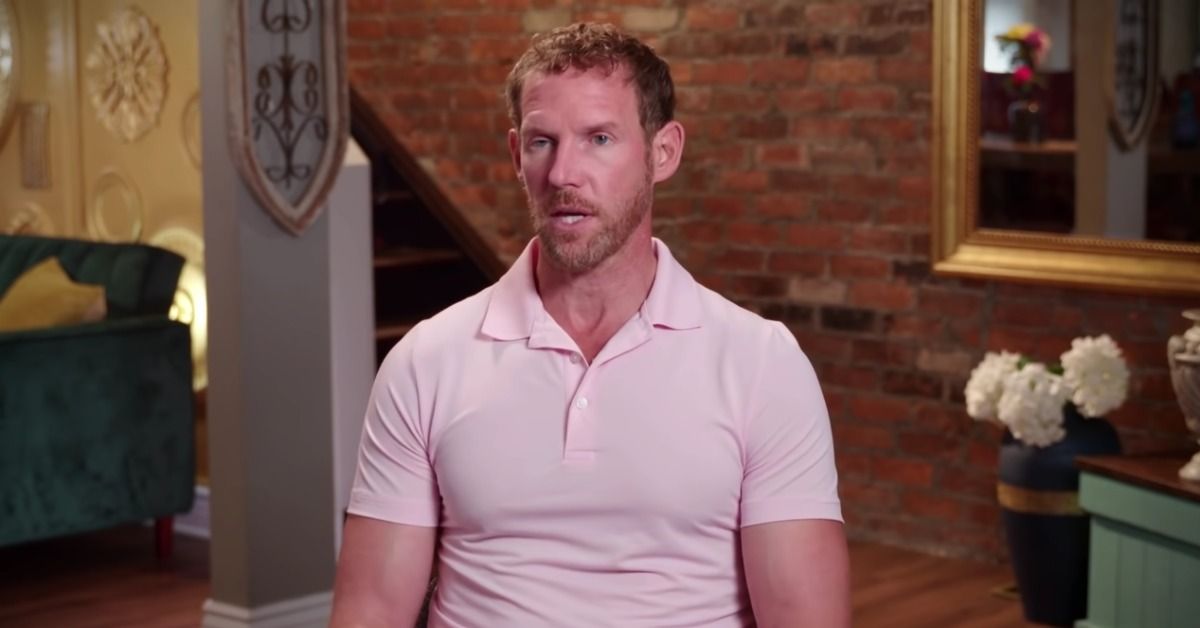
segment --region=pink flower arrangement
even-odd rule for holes
[[[996,37],[1002,49],[1012,54],[1011,64],[1013,71],[1010,82],[1013,89],[1021,94],[1028,95],[1039,82],[1037,72],[1051,46],[1050,37],[1042,30],[1030,24],[1022,23],[1014,26]]]

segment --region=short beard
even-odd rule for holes
[[[648,166],[646,178],[637,193],[616,211],[616,222],[604,225],[582,248],[574,246],[576,238],[565,239],[557,237],[550,226],[552,219],[549,214],[556,207],[567,205],[585,208],[599,219],[603,219],[596,206],[568,190],[557,191],[543,206],[529,196],[532,223],[538,236],[541,249],[553,265],[571,274],[582,274],[594,269],[621,249],[644,219],[652,205],[653,191],[651,172]]]

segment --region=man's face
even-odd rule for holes
[[[526,80],[521,97],[522,118],[520,132],[510,132],[510,149],[527,194],[533,223],[543,251],[554,265],[575,274],[591,270],[618,251],[648,218],[653,192],[648,145],[639,119],[637,95],[624,67],[607,75],[599,70],[581,71],[573,69],[561,74],[533,74]]]

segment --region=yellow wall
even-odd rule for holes
[[[157,244],[187,257],[174,315],[193,324],[193,342],[197,355],[197,388],[204,386],[204,296],[196,0],[0,0],[7,5],[15,46],[13,79],[8,87],[16,103],[0,138],[0,231]],[[45,113],[44,135],[37,133],[39,110]]]
[[[0,30],[8,24],[12,53],[12,75],[4,74],[4,35],[0,39],[0,123],[0,232],[70,237],[117,242],[134,241],[159,245],[187,258],[171,316],[191,324],[197,391],[206,387],[206,306],[204,278],[197,24],[197,0],[0,0]],[[206,483],[207,465],[203,425],[197,427],[199,476]],[[5,117],[5,100],[13,103]]]

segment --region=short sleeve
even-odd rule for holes
[[[744,426],[744,471],[742,489],[740,523],[742,527],[775,521],[805,519],[826,519],[842,521],[829,416],[813,367],[788,330],[779,322],[771,322],[772,328],[757,379],[753,385]]]
[[[348,513],[392,522],[418,526],[435,527],[439,524],[440,498],[429,454],[429,418],[422,415],[414,355],[420,324],[403,337],[386,357],[375,379],[368,404],[359,450],[358,463],[348,505]]]

